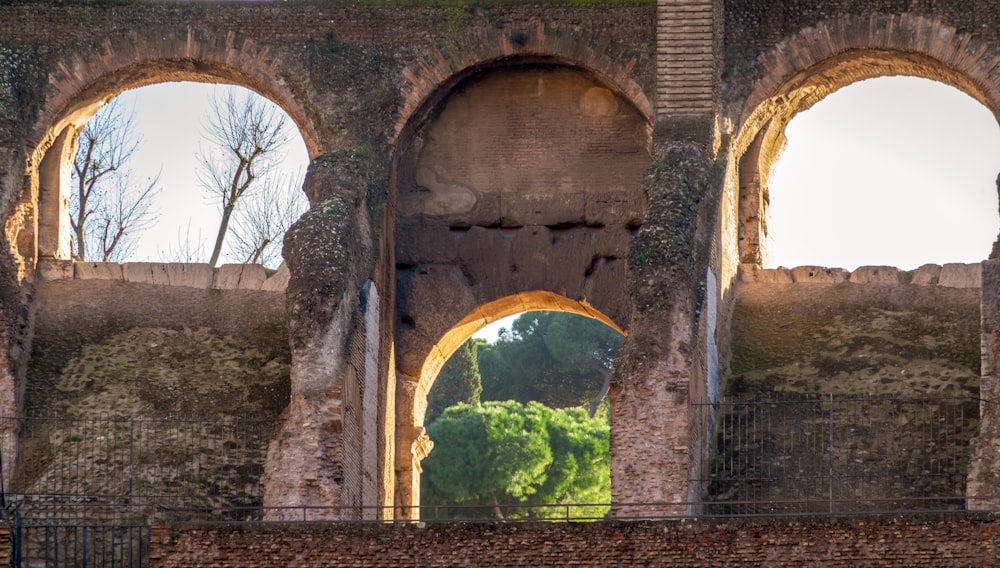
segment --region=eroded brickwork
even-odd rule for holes
[[[1000,521],[985,516],[865,517],[834,519],[762,519],[751,521],[696,521],[625,523],[498,524],[388,525],[177,527],[154,528],[150,556],[151,568],[200,567],[204,568],[283,566],[317,567],[324,566],[670,566],[674,567],[759,566],[820,566],[824,567],[885,566],[922,566],[938,568],[954,566],[1000,567]]]

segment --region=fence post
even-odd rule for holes
[[[833,478],[834,464],[834,438],[833,431],[834,427],[833,414],[833,393],[829,393],[829,458],[829,511],[831,514],[835,512],[834,497],[834,482]]]
[[[135,422],[134,418],[130,418],[129,422],[130,426],[129,449],[129,502],[130,504],[134,503],[133,487],[134,471],[134,422]]]

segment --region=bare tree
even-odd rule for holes
[[[97,112],[78,134],[76,158],[73,163],[72,180],[73,190],[70,198],[69,213],[72,236],[73,258],[77,260],[120,260],[132,252],[135,237],[155,220],[155,214],[151,209],[152,201],[157,191],[158,175],[145,181],[142,185],[136,184],[128,162],[142,141],[133,131],[134,113],[126,113],[115,100]]]
[[[308,207],[301,188],[302,177],[301,173],[287,176],[279,181],[269,180],[263,184],[260,191],[247,198],[236,215],[233,228],[233,237],[232,254],[242,262],[248,264],[256,263],[274,268],[279,263],[281,256],[282,236]]]
[[[268,101],[250,92],[239,94],[233,89],[226,89],[222,95],[217,91],[212,101],[212,116],[203,128],[212,148],[209,152],[199,151],[199,181],[221,208],[221,219],[209,264],[215,266],[218,262],[233,213],[242,198],[257,187],[279,157],[278,153],[287,140],[286,115]]]

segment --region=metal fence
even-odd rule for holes
[[[791,395],[764,400],[722,402],[712,405],[695,405],[703,420],[713,420],[714,428],[708,465],[701,478],[695,480],[704,503],[701,509],[704,514],[827,513],[869,511],[963,509],[965,505],[965,483],[971,441],[978,431],[980,400],[972,398],[936,398],[836,397],[832,395]]]
[[[25,495],[45,495],[51,501],[74,502],[74,498],[85,497],[92,500],[133,504],[148,503],[229,507],[261,505],[262,477],[267,448],[275,426],[271,422],[231,419],[195,420],[158,420],[108,417],[92,419],[53,417],[27,417],[18,419],[0,419],[15,426],[19,434],[18,452],[4,447],[4,456],[17,455],[13,470],[7,492]]]

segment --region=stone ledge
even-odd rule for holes
[[[232,264],[213,269],[210,265],[203,263],[159,263],[141,262],[117,263],[58,261],[50,259],[39,263],[38,272],[39,278],[44,281],[67,280],[110,280],[159,285],[208,289],[239,289],[283,292],[286,288],[291,275],[284,264],[276,271],[257,265],[246,265]]]
[[[831,268],[816,266],[801,266],[789,269],[784,267],[765,269],[749,265],[741,265],[738,279],[742,282],[777,284],[790,284],[794,283],[815,284],[831,284],[844,283],[859,284],[936,286],[965,289],[977,289],[982,287],[982,263],[950,263],[943,265],[927,264],[910,271],[905,271],[889,266],[862,266],[851,272],[841,268]]]

